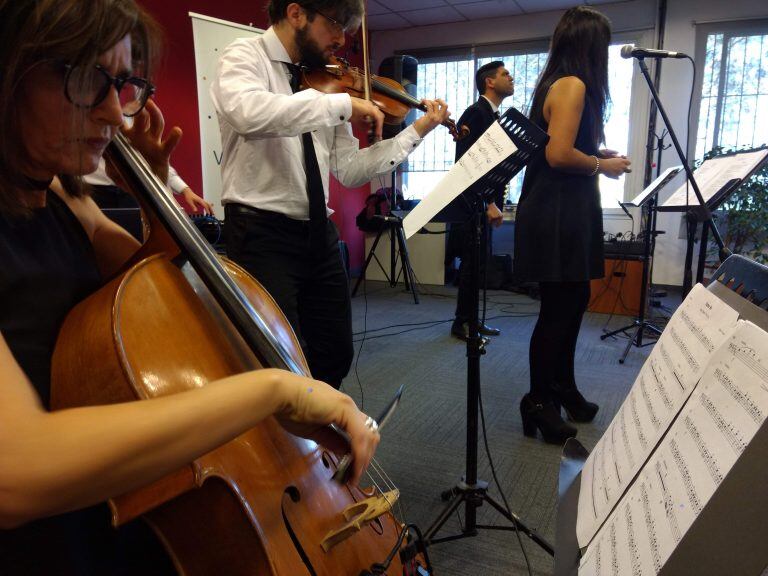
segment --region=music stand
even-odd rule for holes
[[[695,174],[698,180],[702,182],[701,199],[691,197],[684,184],[656,209],[661,212],[684,212],[687,226],[685,268],[683,286],[683,297],[685,297],[692,287],[692,264],[697,223],[707,221],[707,215],[718,208],[739,186],[761,168],[768,158],[768,148],[764,147],[759,149],[734,152],[706,160],[696,169]],[[696,278],[697,283],[702,281],[708,236],[708,228],[703,226]]]
[[[655,238],[658,233],[655,228],[655,219],[654,214],[656,207],[658,193],[667,184],[682,170],[682,166],[676,166],[666,170],[630,202],[622,203],[622,207],[639,207],[645,210],[646,218],[644,242],[642,261],[641,291],[638,317],[629,325],[605,333],[600,336],[601,340],[635,328],[634,334],[630,338],[618,363],[623,364],[633,344],[639,347],[643,347],[643,336],[646,330],[653,332],[657,335],[661,335],[661,330],[646,319],[650,278],[649,269],[655,246]]]
[[[484,352],[484,342],[479,333],[479,266],[481,238],[485,224],[485,209],[486,199],[499,185],[507,182],[521,170],[535,154],[541,153],[549,136],[516,110],[511,108],[497,121],[516,148],[513,153],[471,184],[464,195],[473,199],[472,225],[468,228],[473,249],[469,252],[470,284],[473,312],[469,322],[469,331],[467,343],[467,437],[466,470],[462,481],[442,494],[447,503],[443,510],[425,532],[423,540],[427,546],[478,535],[478,529],[515,530],[525,534],[551,555],[555,553],[552,545],[523,523],[520,518],[488,495],[488,482],[477,479],[478,439],[478,414],[480,394],[480,357]],[[476,510],[485,502],[489,503],[498,513],[511,522],[512,526],[477,525]],[[453,513],[463,502],[466,506],[464,526],[460,534],[436,538],[438,532]],[[482,155],[483,137],[495,129],[495,123],[462,158],[469,156],[468,162],[476,161],[481,166],[486,158]],[[406,226],[407,231],[417,229],[421,226],[418,219],[417,224]],[[427,219],[435,214],[428,214]]]

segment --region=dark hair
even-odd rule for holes
[[[357,24],[361,21],[364,10],[362,0],[270,0],[267,8],[270,21],[273,25],[285,19],[288,5],[295,3],[299,4],[308,14],[310,22],[318,12],[331,17],[346,26]]]
[[[534,93],[530,116],[535,121],[541,117],[545,100],[551,85],[561,77],[574,76],[582,80],[586,87],[586,105],[591,113],[593,142],[597,146],[604,141],[604,125],[606,105],[610,100],[608,81],[608,49],[611,37],[610,22],[604,15],[593,9],[581,6],[568,9],[561,18],[553,34],[549,56],[545,68],[538,81]]]
[[[151,17],[132,0],[0,0],[0,124],[0,213],[15,216],[29,213],[17,193],[25,186],[24,175],[18,173],[23,153],[20,135],[23,127],[18,125],[18,92],[25,74],[41,63],[56,61],[87,66],[95,64],[99,57],[127,35],[131,35],[135,75],[150,76],[159,50],[160,28]],[[68,175],[59,175],[68,193],[78,197],[85,192],[79,177]]]
[[[492,61],[481,66],[477,71],[475,76],[476,86],[479,94],[482,95],[486,92],[486,79],[495,77],[499,68],[504,67],[504,61]]]

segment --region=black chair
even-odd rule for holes
[[[729,288],[760,308],[768,310],[768,267],[740,255],[734,254],[727,258],[720,266],[713,275],[713,279]]]

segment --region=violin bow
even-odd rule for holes
[[[364,99],[371,102],[371,76],[369,62],[368,35],[367,26],[367,9],[364,2],[361,24],[362,45],[363,59],[364,91]],[[380,140],[375,133],[375,122],[369,132],[369,143],[372,144]]]

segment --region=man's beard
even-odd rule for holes
[[[308,24],[305,27],[296,31],[295,41],[299,51],[300,60],[301,64],[305,65],[311,68],[321,68],[328,64],[328,59],[318,44],[314,39],[309,38],[308,31]]]

